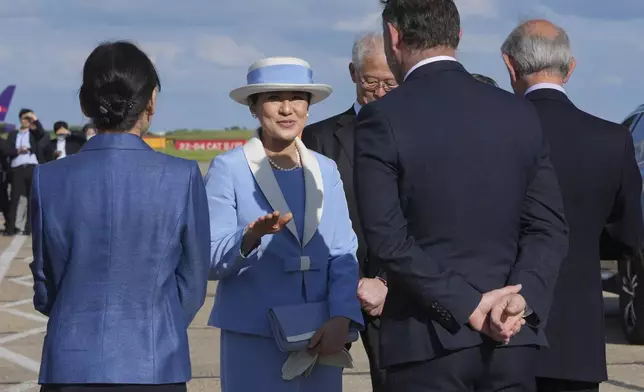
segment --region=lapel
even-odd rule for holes
[[[317,230],[322,216],[324,194],[321,170],[317,159],[304,145],[298,137],[294,140],[300,156],[304,172],[305,188],[305,214],[302,247],[306,246]],[[291,212],[275,177],[271,166],[268,160],[257,131],[253,136],[243,147],[244,154],[250,169],[260,189],[273,209],[279,211],[282,215]],[[298,232],[293,218],[287,225],[288,229],[299,242]]]
[[[338,126],[335,132],[335,137],[338,139],[339,143],[347,155],[351,166],[353,166],[354,156],[354,142],[355,138],[354,131],[356,114],[354,108],[352,107],[344,113],[338,118],[337,125]]]

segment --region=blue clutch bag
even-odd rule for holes
[[[280,350],[284,352],[289,352],[306,350],[310,340],[319,328],[330,319],[327,301],[308,303],[276,307],[269,310],[269,321],[276,342]],[[359,334],[358,330],[352,322],[347,337],[347,343],[351,343],[357,341]]]

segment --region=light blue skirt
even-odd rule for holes
[[[252,392],[256,391],[269,392],[342,392],[342,368],[316,365],[308,377],[299,376],[292,380],[286,381],[281,378],[281,369],[288,355],[279,350],[274,340],[259,336],[243,334],[221,330],[221,343],[220,372],[221,376],[222,392]]]

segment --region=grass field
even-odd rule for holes
[[[201,162],[208,162],[210,161],[221,152],[219,151],[177,151],[173,146],[169,146],[164,149],[157,151],[181,158],[193,160]]]
[[[174,131],[165,135],[166,139],[173,140],[177,139],[198,140],[210,140],[233,139],[249,139],[252,135],[254,131],[250,130],[241,130],[221,131],[213,130],[215,131],[199,130],[195,131],[187,130],[185,131]]]

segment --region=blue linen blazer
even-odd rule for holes
[[[359,276],[357,258],[357,239],[350,220],[342,182],[335,162],[306,148],[300,140],[296,139],[305,177],[305,224],[302,242],[298,237],[294,218],[290,221],[285,229],[275,234],[263,236],[259,246],[245,257],[241,257],[240,248],[244,231],[248,224],[262,216],[277,210],[283,215],[290,211],[266,155],[257,132],[245,145],[218,156],[213,160],[206,176],[206,188],[210,213],[212,261],[210,279],[219,281],[209,325],[234,332],[272,337],[269,321],[269,309],[280,305],[293,305],[308,302],[329,301],[329,317],[344,316],[362,328],[363,319],[357,294]]]
[[[33,251],[34,303],[36,309],[49,317],[39,378],[39,383],[113,383],[158,384],[186,382],[191,378],[191,372],[187,328],[204,302],[210,261],[208,209],[203,178],[196,163],[155,152],[139,137],[131,134],[101,134],[88,141],[78,154],[39,166],[35,169],[31,198],[31,210]]]

